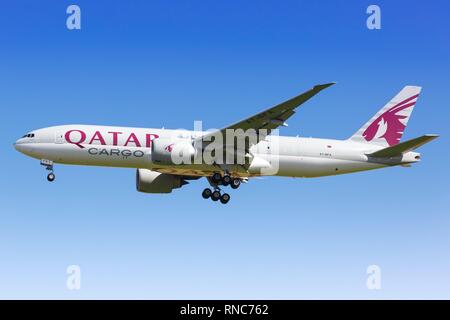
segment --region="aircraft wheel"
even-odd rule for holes
[[[53,182],[55,179],[55,175],[54,173],[50,173],[47,175],[47,179],[49,182]]]
[[[211,197],[212,192],[211,189],[207,188],[205,189],[204,189],[202,193],[202,197],[205,199],[209,199],[207,198]]]
[[[222,178],[221,174],[217,172],[213,174],[212,177],[212,179],[211,177],[213,183],[218,184],[221,182]]]
[[[233,179],[231,182],[231,187],[234,189],[240,188],[239,187],[241,183],[241,180],[239,179]]]
[[[217,191],[212,192],[211,197],[212,200],[214,201],[218,201],[221,197],[220,192],[216,190]]]
[[[222,183],[224,186],[228,186],[232,181],[232,179],[229,175],[225,175],[222,179]]]
[[[230,199],[230,195],[226,193],[225,193],[220,197],[220,202],[223,204],[229,203],[228,202]]]

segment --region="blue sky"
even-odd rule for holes
[[[63,1],[18,1],[4,3],[0,12],[0,109],[2,113],[1,147],[2,155],[0,246],[0,298],[147,298],[156,299],[273,298],[300,299],[319,298],[450,298],[450,206],[448,158],[450,50],[448,16],[450,4],[443,0],[430,3],[407,1],[376,1],[382,12],[382,30],[367,30],[366,23],[368,1]],[[57,165],[57,180],[50,185],[39,162],[16,152],[11,144],[28,130],[59,124],[75,123],[192,129],[194,120],[202,120],[207,128],[225,126],[312,87],[315,83],[338,82],[302,107],[280,134],[346,139],[406,84],[424,87],[404,137],[411,138],[427,133],[438,133],[442,137],[421,149],[423,161],[412,168],[397,168],[317,179],[259,178],[231,193],[231,202],[225,206],[203,200],[200,195],[207,182],[201,179],[169,195],[148,195],[135,192],[135,170]],[[82,30],[66,30],[66,7],[73,3],[81,7]],[[66,287],[66,267],[73,264],[81,266],[81,291],[69,291]],[[382,290],[366,289],[366,268],[374,263],[382,269]]]

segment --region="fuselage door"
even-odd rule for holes
[[[64,133],[60,132],[55,132],[55,143],[58,144],[63,144],[65,142]]]

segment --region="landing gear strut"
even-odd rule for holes
[[[53,172],[53,161],[44,159],[42,159],[40,164],[46,168],[46,170],[50,171],[48,175],[47,174],[47,179],[49,182],[53,182],[55,179],[55,175]]]

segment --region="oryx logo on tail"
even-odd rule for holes
[[[391,108],[385,112],[380,116],[370,125],[367,128],[362,134],[366,141],[371,141],[375,138],[384,138],[390,146],[397,144],[400,140],[406,126],[402,121],[410,116],[408,115],[402,115],[401,111],[414,106],[415,105],[418,94],[415,95],[404,100]]]
[[[385,146],[390,146],[398,144],[402,136],[413,109],[417,101],[421,88],[413,86],[407,86],[387,104],[361,128],[350,138],[352,140],[377,144]]]

